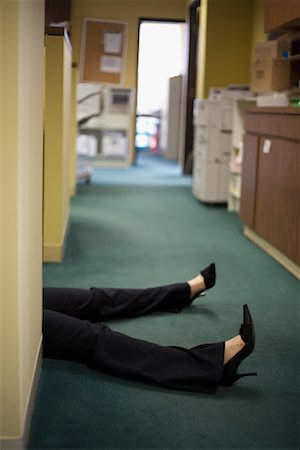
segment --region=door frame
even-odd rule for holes
[[[194,137],[193,114],[193,109],[194,99],[196,95],[197,60],[199,28],[199,21],[197,11],[201,4],[201,0],[194,0],[189,6],[189,12],[187,24],[188,32],[188,48],[187,52],[188,56],[187,66],[187,70],[185,75],[186,79],[184,83],[185,88],[183,91],[185,105],[185,124],[184,137],[182,161],[181,161],[183,168],[183,173],[188,175],[192,173],[193,163],[193,143]]]

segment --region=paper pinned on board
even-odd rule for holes
[[[106,31],[105,33],[104,31],[103,46],[103,52],[106,53],[115,54],[119,54],[121,53],[122,45],[122,34],[123,33],[119,32]]]
[[[122,59],[121,57],[109,56],[101,56],[100,61],[100,70],[101,72],[114,73],[120,73],[122,69]]]

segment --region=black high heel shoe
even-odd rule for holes
[[[216,280],[216,273],[215,264],[213,263],[212,262],[209,266],[199,272],[203,276],[205,285],[205,290],[212,288],[215,284]]]
[[[248,306],[244,304],[243,309],[243,323],[240,328],[240,334],[242,339],[245,343],[245,345],[241,351],[240,351],[224,365],[222,377],[220,383],[221,386],[230,386],[236,382],[239,379],[246,376],[257,376],[257,373],[254,372],[250,373],[237,373],[238,368],[242,361],[252,353],[254,349],[255,345],[255,338],[254,325],[250,313]]]
[[[203,290],[199,291],[192,296],[189,300],[187,304],[189,305],[197,298],[203,296],[205,296],[206,291],[214,286],[216,282],[216,272],[215,263],[211,263],[211,264],[202,270],[200,272],[204,279],[205,288]]]

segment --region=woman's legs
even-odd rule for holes
[[[87,289],[61,288],[44,288],[43,295],[43,308],[51,310],[61,312],[68,315],[93,322],[101,321],[107,319],[136,316],[155,311],[161,311],[178,312],[184,307],[189,306],[191,303],[201,292],[214,286],[216,278],[215,266],[214,263],[204,269],[195,277],[184,283],[179,283],[144,289],[137,289],[95,288]]]
[[[75,317],[92,322],[97,322],[116,318],[137,316],[155,311],[178,311],[184,307],[189,305],[191,297],[191,288],[189,283],[180,283],[151,288],[141,289],[126,289],[104,288],[79,289],[69,288],[44,288],[43,295],[43,305],[44,309],[52,310]]]
[[[125,377],[137,380],[157,383],[170,388],[210,393],[215,393],[222,376],[224,356],[224,343],[206,344],[187,349],[182,347],[165,347],[149,342],[132,338],[112,330],[102,323],[92,323],[62,314],[58,312],[45,309],[43,322],[44,350],[44,356],[56,358],[73,359],[84,362],[99,370],[108,370]]]
[[[60,313],[60,312],[44,309],[43,312],[43,356],[52,358],[72,360],[78,360],[82,362],[88,362],[94,353],[98,340],[100,325],[92,323],[87,320],[82,320]]]

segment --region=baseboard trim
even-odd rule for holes
[[[21,436],[17,438],[4,438],[0,440],[0,450],[25,450],[27,447],[34,408],[36,397],[38,385],[40,377],[42,361],[42,336],[39,343],[35,366],[32,377],[30,393],[28,397],[27,405],[25,415],[23,427],[23,431]]]
[[[44,244],[43,247],[43,261],[46,262],[60,262],[62,261],[63,247],[62,245],[58,244]]]
[[[300,281],[300,266],[299,266],[284,255],[275,248],[270,244],[260,237],[257,234],[247,227],[244,227],[244,235],[262,249],[284,267],[291,273]]]
[[[50,243],[44,242],[43,247],[43,262],[60,262],[63,260],[65,249],[67,237],[69,229],[69,215],[68,213],[68,217],[64,227],[62,241],[58,243]]]

